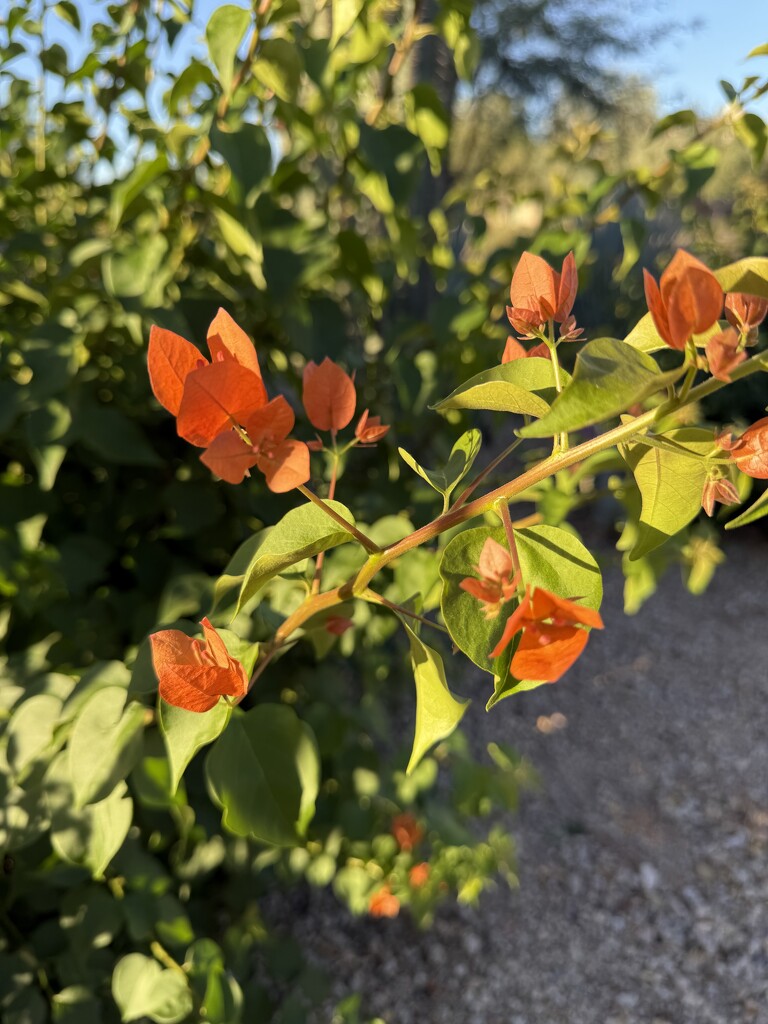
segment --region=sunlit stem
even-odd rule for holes
[[[470,496],[477,488],[487,476],[519,446],[523,443],[524,438],[518,438],[508,446],[485,467],[473,480],[459,496],[452,505],[453,509],[460,507]]]
[[[362,595],[378,572],[403,554],[432,540],[441,534],[490,511],[501,500],[507,501],[561,470],[581,462],[591,456],[641,436],[657,422],[676,411],[681,404],[678,397],[599,435],[544,460],[510,481],[479,498],[455,508],[384,549],[371,554],[357,574],[343,585],[325,593],[311,596],[284,621],[275,634],[275,648],[283,646],[294,631],[315,615],[357,595]],[[760,353],[735,368],[731,374],[732,382],[761,371],[768,371],[768,353]],[[720,390],[728,384],[713,377],[690,390],[687,402],[692,403]],[[518,529],[539,520],[530,517],[516,524]],[[311,500],[321,500],[307,493]]]
[[[298,485],[297,490],[319,507],[342,528],[358,541],[369,553],[376,553],[381,550],[375,543],[352,524],[346,520],[320,497],[303,485]]]
[[[562,383],[560,373],[560,369],[554,330],[554,320],[548,320],[548,336],[546,340],[550,353],[554,373],[555,387],[558,394],[562,392]],[[568,435],[565,431],[557,435],[554,439],[553,450],[553,455],[560,451],[566,451],[569,446]]]
[[[420,615],[405,607],[388,600],[381,595],[367,588],[359,596],[370,603],[378,604],[391,610],[398,614],[406,616],[448,634],[447,628],[441,624]]]
[[[516,577],[521,575],[521,570],[514,533],[514,527],[511,518],[507,499],[501,499],[495,503],[494,507],[504,527],[506,537],[513,564],[514,574]]]
[[[332,452],[332,468],[328,491],[328,500],[333,500],[335,496],[339,463],[339,454],[335,446]],[[321,551],[317,555],[315,571],[310,593],[315,594],[320,592],[322,579],[322,571],[325,552]],[[335,444],[335,431],[333,438]]]

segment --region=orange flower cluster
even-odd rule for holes
[[[589,634],[583,627],[603,629],[603,622],[597,611],[557,596],[542,588],[529,589],[507,622],[501,638],[489,656],[496,659],[507,647],[518,632],[523,632],[510,665],[510,673],[517,678],[548,682],[555,682],[568,670],[584,650]]]
[[[371,895],[368,908],[369,914],[373,917],[382,917],[393,918],[398,915],[400,907],[400,901],[392,892],[389,886],[385,885]]]
[[[723,308],[723,290],[713,273],[702,263],[684,250],[679,249],[660,277],[660,284],[644,269],[645,295],[655,326],[666,343],[674,349],[683,350],[693,334],[701,334],[717,322]]]
[[[240,662],[230,656],[222,639],[208,619],[204,618],[201,623],[205,640],[195,639],[176,629],[164,630],[149,636],[154,669],[159,681],[159,695],[169,704],[194,712],[206,712],[218,703],[220,696],[241,697],[247,693],[248,679]]]
[[[768,479],[768,417],[761,419],[745,430],[741,437],[734,440],[729,432],[717,437],[717,443],[720,448],[730,453],[731,460],[744,474],[757,479]]]
[[[564,260],[559,274],[541,257],[524,251],[514,271],[510,288],[511,305],[506,307],[508,318],[513,328],[524,338],[538,337],[541,327],[550,320],[561,324],[560,339],[571,340],[580,336],[582,331],[576,327],[575,319],[571,314],[578,288],[578,280],[574,254],[570,251]],[[505,355],[509,349],[511,359],[521,357],[513,354],[508,341]]]
[[[276,492],[287,491],[309,480],[309,451],[303,442],[287,439],[296,418],[283,397],[268,401],[255,349],[245,333],[224,310],[220,309],[208,329],[207,338],[212,361],[208,362],[190,342],[178,335],[155,326],[151,329],[148,353],[148,367],[152,389],[160,404],[177,417],[177,430],[181,437],[204,449],[201,459],[215,474],[230,483],[239,483],[255,464],[264,473],[269,487]]]
[[[153,325],[148,348],[148,366],[151,385],[157,401],[176,417],[179,436],[204,449],[200,459],[217,477],[234,484],[241,482],[255,465],[263,472],[270,490],[285,492],[306,483],[310,475],[310,448],[321,448],[323,444],[302,442],[288,437],[295,426],[295,414],[283,396],[268,400],[255,349],[245,333],[226,311],[220,309],[206,333],[211,360],[207,360],[193,344],[176,334]],[[353,379],[327,357],[319,366],[311,361],[304,370],[303,401],[309,420],[318,430],[329,431],[333,435],[349,423],[355,411],[356,395]],[[388,427],[382,426],[378,417],[369,418],[367,409],[359,423],[355,434],[360,443],[374,443],[386,434]]]
[[[485,542],[476,567],[480,580],[470,576],[460,581],[460,587],[476,598],[483,606],[483,612],[486,618],[495,618],[499,613],[502,604],[510,600],[516,593],[520,577],[519,573],[515,574],[512,557],[508,549],[489,537]]]
[[[391,831],[402,851],[410,852],[420,843],[424,836],[424,830],[412,814],[405,812],[396,816],[391,822]]]

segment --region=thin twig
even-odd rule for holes
[[[345,519],[320,497],[303,485],[299,485],[296,489],[325,512],[333,520],[353,537],[371,554],[376,554],[382,550],[373,541]]]
[[[431,620],[385,598],[381,595],[367,588],[360,596],[365,600],[371,603],[378,604],[391,610],[401,615],[404,615],[445,633],[448,633],[447,628],[439,623]]]
[[[523,443],[524,438],[517,438],[485,467],[459,496],[450,508],[455,509],[460,507],[477,488],[488,475],[518,447]]]

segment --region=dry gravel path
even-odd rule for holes
[[[768,1024],[768,536],[758,531],[727,539],[727,560],[704,597],[689,597],[672,571],[659,592],[633,619],[622,616],[620,573],[606,570],[605,634],[594,637],[582,659],[563,682],[502,703],[490,716],[477,700],[464,723],[475,745],[500,737],[530,757],[542,778],[542,791],[527,795],[520,814],[508,822],[519,847],[519,891],[500,888],[483,897],[479,909],[445,907],[430,932],[420,933],[405,916],[393,921],[352,920],[327,893],[313,893],[309,911],[293,927],[332,976],[337,997],[360,991],[365,1014],[399,1024]],[[536,727],[540,717],[565,716],[565,726],[547,734]]]

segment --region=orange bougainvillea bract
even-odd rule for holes
[[[548,346],[544,341],[527,351],[519,341],[512,336],[508,336],[502,356],[501,363],[506,364],[524,358],[534,358],[541,357],[549,360],[551,358]]]
[[[529,589],[508,620],[500,640],[489,656],[494,659],[503,652],[518,632],[523,631],[510,665],[510,672],[517,678],[548,682],[555,682],[567,671],[583,651],[588,639],[588,632],[580,627],[603,628],[603,622],[597,611],[560,597],[542,588]]]
[[[757,296],[741,293],[732,293],[725,296],[725,315],[730,325],[740,332],[749,335],[756,331],[759,326],[768,314],[768,300]]]
[[[220,696],[241,697],[247,692],[248,680],[241,663],[229,655],[223,640],[208,619],[201,620],[204,640],[192,638],[176,629],[163,630],[149,636],[153,666],[159,682],[159,694],[166,703],[191,711],[200,713],[208,711],[217,704]]]
[[[701,504],[708,516],[713,516],[716,502],[727,505],[739,504],[741,499],[737,490],[732,481],[725,477],[710,477],[705,482],[703,490]]]
[[[717,334],[707,343],[705,351],[710,371],[715,378],[728,382],[732,379],[730,373],[741,363],[745,361],[747,357],[737,331],[730,327],[724,331]]]
[[[400,902],[397,897],[393,894],[389,886],[384,886],[371,895],[369,902],[369,914],[374,917],[384,917],[393,918],[398,915],[400,907]]]
[[[350,376],[338,365],[327,357],[319,365],[311,361],[305,367],[303,378],[303,403],[309,420],[316,429],[323,431],[338,431],[348,425],[354,414],[356,403],[355,386]]]
[[[702,333],[712,327],[718,320],[723,308],[723,290],[712,272],[702,263],[684,250],[679,249],[663,273],[659,285],[648,271],[643,270],[646,300],[654,323],[663,340],[674,349],[683,350],[693,335]]]
[[[173,332],[153,326],[150,334],[148,364],[151,386],[158,401],[176,417],[178,434],[196,446],[206,448],[200,460],[217,475],[229,483],[239,483],[255,464],[264,472],[269,487],[276,492],[287,491],[309,480],[309,451],[303,442],[287,439],[296,419],[286,400],[282,396],[268,402],[255,349],[245,333],[225,310],[220,309],[209,327],[207,338],[212,361],[208,362],[192,344]]]
[[[230,483],[238,483],[252,466],[256,465],[264,473],[269,488],[280,494],[306,482],[309,477],[309,451],[305,443],[287,438],[294,425],[295,419],[293,411],[284,398],[279,396],[243,419],[243,432],[230,429],[219,435],[201,456],[201,461],[217,475]]]
[[[412,814],[404,812],[392,819],[391,831],[402,851],[409,852],[415,848],[424,836],[424,830]]]
[[[542,257],[524,251],[514,271],[510,288],[511,305],[507,307],[507,315],[514,329],[524,336],[529,336],[550,319],[562,324],[570,317],[578,287],[578,279],[574,255],[571,251],[564,259],[559,275]]]
[[[485,618],[493,618],[497,616],[503,603],[510,600],[516,593],[520,574],[515,574],[513,561],[509,550],[490,537],[484,543],[476,568],[480,578],[466,577],[460,583],[460,587],[481,602]]]
[[[422,862],[411,867],[408,876],[410,885],[414,888],[421,888],[428,882],[430,874],[430,864],[427,862]]]
[[[362,415],[355,429],[355,436],[362,444],[372,444],[384,437],[390,428],[387,424],[382,426],[380,416],[371,417],[367,408]]]
[[[717,438],[717,443],[719,447],[729,452],[731,459],[741,471],[752,478],[761,479],[768,479],[768,416],[756,422],[744,431],[740,438],[734,440],[729,432]]]

